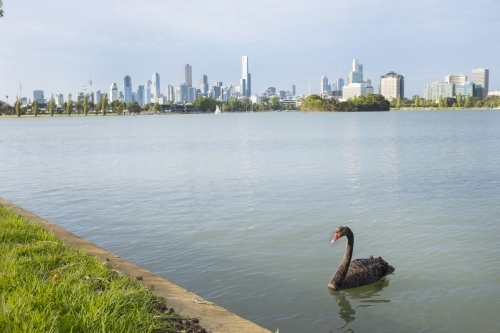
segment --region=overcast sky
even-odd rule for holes
[[[178,85],[183,79],[183,67],[187,62],[192,66],[193,84],[198,87],[199,75],[206,74],[209,82],[238,83],[241,76],[241,56],[248,55],[253,93],[260,93],[272,85],[280,90],[290,90],[293,83],[300,94],[315,93],[319,93],[320,77],[325,73],[331,82],[339,76],[346,78],[355,57],[364,67],[364,78],[371,79],[377,92],[380,76],[392,70],[405,76],[405,96],[423,95],[423,83],[442,81],[447,74],[464,73],[471,79],[472,68],[490,68],[490,90],[500,90],[500,44],[498,39],[500,28],[500,0],[426,0],[414,1],[392,0],[300,0],[249,0],[245,1],[213,0],[206,1],[190,0],[85,0],[4,0],[4,17],[0,19],[0,101],[8,95],[11,104],[22,85],[22,95],[31,98],[35,89],[44,90],[46,97],[58,92],[77,94],[92,76],[92,90],[109,91],[110,84],[115,81],[123,91],[123,76],[131,76],[134,91],[157,71],[161,78],[161,92],[165,93],[167,84]]]

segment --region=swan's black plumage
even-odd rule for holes
[[[354,236],[350,228],[344,226],[340,226],[335,231],[333,242],[346,235],[347,241],[346,250],[342,262],[328,285],[329,289],[338,290],[352,288],[370,284],[376,282],[386,275],[395,271],[395,268],[380,257],[376,258],[371,257],[364,259],[356,259],[351,261],[354,241]]]

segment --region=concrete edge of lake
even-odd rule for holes
[[[102,261],[106,261],[114,268],[131,278],[136,279],[145,286],[152,289],[153,293],[164,298],[167,305],[185,317],[198,318],[202,326],[208,331],[215,333],[246,332],[265,332],[269,333],[270,331],[261,327],[250,321],[240,317],[235,314],[180,287],[147,270],[124,259],[50,222],[0,197],[0,204],[25,218],[25,219],[42,227],[53,234],[60,239],[67,245],[78,250],[82,249]]]

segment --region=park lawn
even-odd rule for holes
[[[106,262],[102,262],[82,250],[78,251],[67,246],[52,234],[0,205],[0,332],[6,333],[45,332],[185,332],[202,331],[198,325],[191,330],[181,323],[189,322],[166,307],[162,299],[152,294],[150,290],[110,267]]]

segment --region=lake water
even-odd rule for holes
[[[246,113],[240,114],[101,117],[0,118],[0,196],[57,224],[193,292],[273,331],[291,332],[500,332],[500,111],[470,111],[411,111],[367,113]],[[345,291],[329,293],[327,286],[345,251],[345,239],[330,245],[335,227],[348,224],[355,234],[354,257],[383,256],[397,271],[381,283]]]

